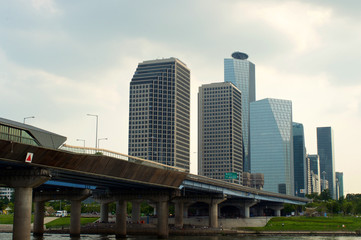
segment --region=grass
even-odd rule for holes
[[[69,227],[70,225],[70,217],[62,217],[64,218],[59,218],[52,221],[46,224],[46,228],[52,228],[65,227]],[[87,218],[82,217],[81,220],[81,225],[84,225],[88,223],[91,223],[97,220],[99,218],[95,217],[91,217]]]
[[[0,215],[0,224],[13,224],[13,214],[9,214],[11,215]],[[32,214],[31,221],[32,223],[33,221],[33,216]]]
[[[246,228],[250,230],[263,231],[359,231],[361,228],[361,218],[351,217],[274,217],[269,221],[265,227]]]

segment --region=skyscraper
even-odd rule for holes
[[[293,155],[292,119],[292,102],[288,100],[274,99],[268,98],[251,103],[250,114],[250,137],[252,173],[264,173],[264,190],[279,193],[290,195],[294,195],[294,178]]]
[[[305,147],[304,129],[302,124],[293,122],[293,142],[294,164],[294,183],[295,195],[300,197],[304,197],[307,190],[307,171]]]
[[[343,172],[336,172],[336,179],[337,191],[338,189],[337,193],[338,193],[337,199],[341,198],[339,197],[344,197],[343,182]]]
[[[321,178],[320,165],[319,156],[316,154],[308,154],[308,158],[310,162],[310,166],[311,182],[312,186],[311,187],[311,193],[315,192],[319,194],[321,193]]]
[[[135,72],[130,84],[129,123],[129,134],[128,151],[129,155],[151,160],[168,165],[182,168],[189,171],[190,125],[190,71],[184,63],[175,58],[145,61],[139,64]]]
[[[255,66],[252,62],[248,61],[248,55],[244,53],[239,52],[235,52],[232,54],[232,58],[228,58],[224,59],[224,82],[231,82],[241,91],[242,95],[242,121],[243,153],[243,172],[251,172],[250,157],[250,122],[250,103],[255,101]]]
[[[242,123],[241,116],[242,112],[241,97],[241,91],[231,83],[225,82],[202,85],[199,89],[198,98],[198,174],[216,179],[225,180],[225,172],[234,172],[238,173],[238,179],[226,180],[230,182],[236,182],[242,184]]]
[[[336,199],[336,183],[335,168],[334,153],[333,134],[333,130],[329,127],[318,127],[317,130],[317,145],[318,153],[320,160],[320,167],[321,175],[324,171],[325,173],[325,178],[328,182],[330,193],[333,199]]]

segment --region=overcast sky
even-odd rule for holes
[[[223,60],[236,51],[245,52],[256,66],[256,100],[269,97],[292,100],[293,106],[293,120],[304,124],[307,152],[311,154],[317,153],[316,127],[330,126],[334,129],[336,171],[344,172],[344,193],[361,193],[361,169],[361,78],[361,0],[297,1],[273,0],[231,0],[133,1],[110,0],[104,1],[0,0],[0,117],[22,122],[24,117],[35,116],[35,119],[26,119],[27,123],[68,137],[67,144],[83,146],[77,139],[84,139],[86,146],[95,147],[95,118],[85,114],[99,114],[99,138],[109,138],[100,142],[100,147],[127,154],[127,147],[129,83],[139,62],[160,58],[177,57],[191,69],[191,172],[196,173],[197,131],[197,88],[203,84],[223,81]]]

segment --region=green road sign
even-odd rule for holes
[[[238,174],[235,172],[226,172],[225,175],[225,179],[237,179],[238,178]]]

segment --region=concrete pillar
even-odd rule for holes
[[[2,168],[0,171],[0,181],[1,185],[7,186],[15,189],[14,215],[13,230],[13,240],[30,240],[31,230],[31,218],[32,196],[33,187],[34,188],[39,186],[50,178],[50,172],[45,169],[36,168],[26,169],[12,169]]]
[[[275,217],[276,216],[281,216],[281,210],[285,207],[283,205],[280,205],[276,206],[271,206],[270,208],[274,210]]]
[[[116,215],[115,232],[116,238],[125,238],[126,236],[126,229],[127,211],[127,202],[124,200],[119,200],[117,203],[116,211]]]
[[[80,233],[81,225],[80,221],[81,215],[81,201],[79,200],[72,200],[71,203],[71,210],[70,229],[70,236],[73,237],[80,237]]]
[[[32,197],[32,188],[28,187],[16,187],[15,190],[14,214],[13,231],[13,240],[30,240],[31,228],[31,219]]]
[[[108,203],[106,203],[102,202],[100,206],[100,222],[103,223],[108,223],[108,219],[109,215],[108,217],[109,212],[108,207]]]
[[[140,206],[142,201],[140,200],[135,200],[133,201],[132,202],[132,222],[137,223],[141,222],[140,221],[140,210],[141,212]]]
[[[183,222],[184,206],[184,202],[181,200],[176,200],[175,203],[175,227],[178,228],[183,228]]]
[[[158,217],[158,238],[167,239],[168,237],[169,232],[168,227],[168,218],[169,212],[168,205],[168,201],[161,200],[157,203]]]
[[[245,201],[244,204],[244,208],[245,218],[249,218],[250,216],[250,208],[258,203],[258,201],[254,200],[256,201]]]
[[[218,226],[218,202],[214,201],[211,201],[210,205],[209,203],[209,227],[213,228],[217,228]]]
[[[38,201],[36,202],[35,203],[34,210],[34,214],[33,231],[33,235],[36,236],[43,236],[44,230],[44,221],[45,209],[45,205],[44,201]]]

